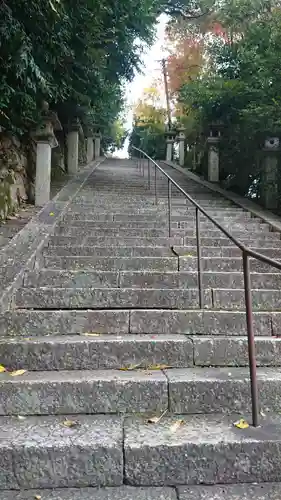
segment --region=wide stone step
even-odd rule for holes
[[[240,309],[240,310],[245,308],[245,294],[244,289],[213,289],[212,293],[213,295],[213,307],[219,309]],[[252,290],[252,306],[254,310],[272,311],[281,309],[281,290],[265,290]]]
[[[279,500],[281,497],[281,483],[262,483],[260,484],[246,484],[224,485],[179,487],[177,490],[178,496],[178,500],[253,500],[251,499],[260,500]],[[64,500],[68,500],[68,496],[67,498]],[[99,500],[98,496],[96,500]]]
[[[80,243],[89,246],[134,246],[162,246],[183,245],[183,238],[179,237],[175,237],[171,238],[167,237],[153,238],[125,237],[118,237],[118,239],[108,236],[107,237],[101,236],[96,237],[92,238],[84,236],[80,241]],[[74,236],[51,236],[48,240],[48,246],[60,246],[71,247],[77,245],[77,238]],[[275,240],[278,242],[278,246],[281,245],[281,241]],[[274,243],[276,242],[272,240]]]
[[[243,267],[242,258],[230,257],[224,257],[223,259],[220,257],[201,257],[202,271],[218,271],[223,272],[242,271]],[[257,273],[264,272],[268,273],[277,272],[278,274],[278,269],[271,265],[263,262],[254,258],[250,258],[250,270]],[[192,256],[190,257],[180,257],[179,262],[179,271],[194,271],[197,267],[197,258]]]
[[[82,256],[113,257],[113,256],[120,257],[140,257],[145,256],[150,257],[175,256],[170,246],[155,246],[151,247],[145,246],[125,246],[121,247],[109,246],[98,246],[76,245],[71,247],[55,246],[53,248],[47,247],[43,250],[43,255],[54,256],[68,256],[73,255]],[[281,248],[280,250],[280,259],[281,257]],[[184,246],[182,251],[184,252]]]
[[[172,257],[98,257],[82,257],[78,256],[62,257],[52,257],[44,256],[44,267],[56,269],[68,269],[72,270],[79,269],[87,269],[105,271],[136,270],[178,271],[178,259],[176,256]]]
[[[228,336],[237,336],[246,335],[246,320],[245,313],[241,311],[185,310],[165,310],[161,309],[147,310],[65,310],[18,310],[8,311],[0,315],[0,335],[9,337],[14,336],[27,337],[48,335],[52,336],[78,334],[90,332],[105,334],[141,334],[145,333],[154,335],[167,334],[202,335],[215,336],[219,335]],[[281,324],[281,312],[254,312],[254,329],[255,335],[266,336],[279,335]]]
[[[192,337],[194,349],[194,363],[196,366],[227,367],[247,366],[249,362],[248,357],[248,341],[246,336],[242,337],[235,337],[211,336],[207,337],[203,336]],[[281,337],[262,337],[256,336],[255,340],[256,358],[257,366],[281,366]]]
[[[27,372],[20,377],[12,377],[7,373],[0,374],[1,403],[0,408],[0,415],[45,415],[92,414],[125,413],[162,412],[168,409],[168,383],[165,374],[160,371],[139,370],[135,371],[107,370],[83,371],[63,371]]]
[[[196,288],[198,285],[198,276],[197,272],[174,272],[168,271],[164,272],[142,271],[123,271],[119,272],[82,270],[80,271],[64,271],[45,269],[46,270],[26,272],[23,285],[25,287],[52,287],[75,288],[83,288],[87,287],[94,288],[158,288],[162,289],[167,288],[177,288],[181,289],[190,288]],[[244,284],[243,272],[204,272],[202,275],[203,286],[209,288],[243,288]],[[281,289],[281,273],[251,273],[251,283],[252,289]]]
[[[247,482],[272,482],[280,480],[281,423],[281,416],[277,415],[263,419],[261,428],[236,429],[233,423],[242,416],[238,414],[227,417],[220,415],[200,415],[164,418],[156,425],[151,425],[143,418],[128,419],[125,423],[125,442],[124,446],[125,460],[125,480],[127,484],[136,485],[181,485]],[[176,426],[178,420],[182,421]]]
[[[99,222],[125,222],[132,221],[141,222],[158,221],[167,222],[167,212],[163,211],[156,211],[152,214],[144,212],[142,214],[136,213],[136,214],[128,212],[127,214],[122,213],[118,214],[114,213],[100,213],[96,211],[90,212],[75,212],[69,211],[63,216],[62,220],[71,224],[74,220],[84,222],[87,220]],[[208,214],[215,218],[218,221],[223,224],[225,219],[232,219],[236,221],[251,222],[258,221],[258,219],[251,219],[251,212],[227,211],[227,215],[224,211],[209,211]],[[178,210],[178,212],[172,208],[172,215],[171,217],[172,221],[183,220],[193,220],[195,217],[195,211],[189,210]]]
[[[133,500],[178,500],[176,489],[167,487],[139,487],[121,486],[119,487],[93,488],[64,488],[62,489],[58,488],[54,490],[47,489],[34,491],[35,490],[26,490],[21,492],[11,491],[2,491],[1,500],[31,500],[37,497],[41,497],[44,500]],[[184,500],[198,500],[198,498],[192,497],[184,497]],[[271,496],[272,500],[275,500],[275,497]],[[260,497],[256,497],[256,500],[260,500]]]
[[[27,489],[80,487],[91,486],[118,486],[123,484],[123,432],[122,421],[119,417],[79,415],[74,418],[77,425],[72,428],[66,427],[63,423],[71,417],[61,416],[29,417],[21,420],[13,417],[1,417],[0,422],[0,460],[1,466],[0,489]],[[38,493],[34,492],[34,496]]]
[[[146,289],[128,288],[124,289],[112,288],[43,288],[22,288],[17,291],[16,296],[16,306],[21,308],[42,309],[101,309],[105,308],[114,309],[134,309],[136,308],[149,309],[160,307],[164,309],[177,309],[198,308],[198,289]],[[205,307],[211,307],[211,289],[204,290],[204,301]],[[219,301],[219,294],[215,299]]]
[[[191,414],[229,412],[245,413],[250,412],[251,406],[249,368],[209,368],[177,368],[165,370],[137,369],[133,371],[111,370],[39,371],[29,371],[18,377],[11,377],[8,372],[0,374],[1,403],[0,408],[0,415],[45,415],[131,413],[162,412],[169,409],[172,414]],[[262,412],[278,412],[280,408],[281,384],[281,371],[275,368],[258,368],[258,384],[260,408]]]
[[[174,367],[184,367],[193,366],[193,341],[184,335],[132,335],[128,334],[108,335],[103,335],[87,332],[89,335],[83,335],[19,338],[0,338],[1,358],[1,364],[10,369],[25,369],[33,371],[66,370],[94,370],[117,369],[121,367],[138,366],[146,367],[156,365],[166,365]]]
[[[169,408],[172,413],[183,414],[218,413],[221,412],[234,412],[244,414],[251,411],[251,400],[250,389],[249,368],[204,368],[195,368],[173,369],[164,371],[168,379],[169,395]],[[257,373],[258,383],[260,411],[264,412],[278,412],[280,407],[281,385],[281,371],[275,367],[273,368],[259,368]]]

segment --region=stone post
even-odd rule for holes
[[[180,127],[178,130],[179,151],[179,164],[182,168],[184,166],[185,162],[185,129],[184,127]]]
[[[86,138],[86,143],[87,159],[87,163],[89,163],[93,161],[94,155],[94,140],[92,136]]]
[[[100,152],[101,140],[101,136],[100,132],[99,132],[95,134],[94,139],[94,158],[96,159],[100,157]]]
[[[173,139],[169,139],[169,137],[166,141],[167,145],[166,152],[166,161],[172,161],[173,157],[173,143],[174,143]]]
[[[67,161],[68,173],[75,175],[78,170],[78,165],[79,143],[79,124],[77,119],[68,127],[67,142]]]
[[[219,143],[220,139],[219,137],[215,137],[209,136],[207,140],[208,146],[208,181],[216,183],[220,182],[219,181]]]
[[[42,123],[38,128],[33,135],[33,137],[37,144],[36,157],[35,195],[35,205],[40,207],[46,204],[50,199],[51,169],[51,150],[59,145],[54,134],[54,122],[52,119],[52,112],[49,116],[45,116]]]
[[[264,143],[263,153],[264,153],[262,165],[261,178],[261,200],[264,207],[268,209],[274,209],[278,208],[279,201],[278,190],[278,166],[280,155],[281,149],[280,145],[280,141],[278,137],[274,137],[270,138],[267,138]]]

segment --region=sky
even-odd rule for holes
[[[156,31],[155,42],[151,48],[143,55],[143,62],[142,73],[136,74],[132,82],[127,85],[126,92],[126,98],[128,105],[128,111],[126,125],[127,130],[132,130],[133,112],[133,106],[141,97],[145,88],[150,87],[152,82],[155,77],[159,77],[161,74],[161,59],[167,55],[164,48],[165,34],[165,28],[168,18],[166,15],[161,15],[158,23],[156,27]],[[114,156],[123,157],[127,157],[128,140],[127,138],[123,150],[117,151]],[[165,107],[164,95],[163,97],[163,104]]]

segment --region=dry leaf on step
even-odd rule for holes
[[[9,373],[9,375],[13,377],[20,376],[26,373],[28,371],[24,369],[20,369]]]
[[[170,431],[173,433],[177,431],[184,423],[184,420],[180,419],[182,420],[178,420],[170,426]]]
[[[118,369],[121,371],[131,371],[137,369],[141,367],[141,364],[134,364],[136,365],[131,364],[131,365],[126,366],[128,367],[122,367]]]
[[[55,215],[54,212],[50,212],[49,214],[50,216],[54,216]]]
[[[6,372],[6,368],[2,365],[0,365],[0,373]]]
[[[249,428],[249,425],[247,421],[243,419],[240,419],[240,420],[234,423],[233,425],[237,428],[241,429],[245,429]]]
[[[89,333],[87,332],[82,335],[86,336],[99,337],[100,335],[100,333],[96,333],[92,332],[94,333],[89,332]]]
[[[79,422],[77,421],[67,420],[66,419],[63,423],[64,426],[70,428],[76,427],[79,426]]]
[[[27,418],[24,416],[20,415],[19,414],[17,418],[20,420],[24,420]]]
[[[147,421],[147,423],[149,423],[156,424],[160,422],[160,421],[167,412],[168,410],[166,409],[158,418],[157,416],[149,418]]]
[[[35,495],[34,498],[34,500],[40,500],[43,498],[39,495]]]

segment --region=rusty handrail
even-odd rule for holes
[[[197,266],[199,299],[199,308],[203,308],[203,291],[202,272],[201,253],[200,230],[200,212],[217,228],[241,250],[242,254],[246,317],[248,344],[248,353],[250,373],[252,411],[252,425],[256,428],[259,424],[259,413],[258,392],[256,363],[254,330],[253,325],[253,314],[251,288],[250,267],[249,256],[278,269],[281,270],[281,262],[266,256],[249,248],[236,238],[210,215],[175,181],[163,170],[161,166],[146,153],[142,150],[136,147],[132,146],[132,148],[140,153],[140,159],[145,158],[148,160],[148,167],[149,189],[150,187],[150,162],[154,165],[155,173],[155,199],[157,205],[157,191],[156,182],[158,170],[168,179],[168,206],[169,228],[169,238],[171,235],[171,185],[175,186],[191,204],[195,207],[196,225]],[[139,168],[141,169],[142,162],[140,160]],[[144,164],[142,174],[144,177]]]

